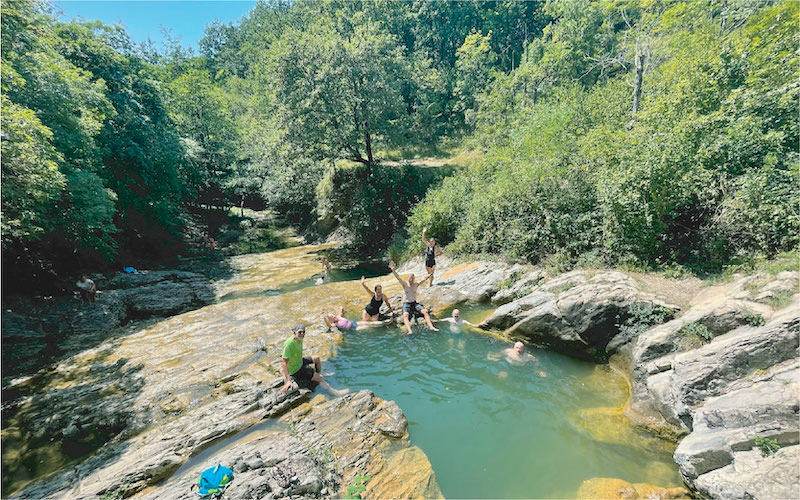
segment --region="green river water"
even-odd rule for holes
[[[334,387],[347,387],[352,390],[371,389],[380,397],[396,401],[408,417],[411,440],[428,455],[445,498],[574,498],[582,482],[594,478],[619,478],[632,483],[647,483],[670,487],[682,484],[672,457],[674,445],[634,429],[621,412],[629,392],[625,380],[606,366],[597,366],[544,350],[528,349],[537,359],[520,366],[486,358],[510,345],[474,330],[454,331],[446,326],[441,331],[409,336],[395,328],[347,333],[326,368],[333,373],[328,377]],[[466,318],[486,316],[480,310],[461,309]]]

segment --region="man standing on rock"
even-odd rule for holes
[[[337,397],[348,393],[348,389],[335,390],[326,382],[321,374],[321,362],[319,356],[307,357],[302,356],[303,347],[302,343],[305,335],[305,326],[296,324],[292,329],[293,335],[284,343],[281,366],[285,381],[282,391],[287,392],[295,381],[298,386],[309,386],[311,381],[317,383],[325,390]]]
[[[434,327],[427,310],[423,305],[416,302],[416,293],[419,286],[429,279],[432,279],[433,273],[431,272],[426,278],[419,282],[415,282],[415,277],[413,273],[409,275],[407,283],[395,272],[395,263],[391,260],[389,267],[394,276],[400,283],[403,288],[403,303],[402,307],[404,324],[410,336],[412,333],[410,322],[410,313],[419,313],[423,315],[429,328],[434,331],[439,331]]]

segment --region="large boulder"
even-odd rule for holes
[[[731,282],[706,288],[695,298],[690,309],[681,317],[643,332],[621,348],[622,359],[631,376],[632,388],[627,414],[636,420],[681,439],[674,458],[687,485],[702,496],[709,498],[795,498],[800,496],[800,475],[797,468],[800,433],[798,426],[800,395],[798,376],[800,372],[800,301],[796,293],[789,305],[776,311],[770,305],[775,299],[764,294],[764,288],[778,290],[795,275],[789,274],[775,281],[763,276],[740,277]],[[770,440],[781,448],[774,454],[762,455],[758,440]],[[687,331],[701,331],[704,337],[687,342]],[[784,291],[784,298],[794,290]]]
[[[576,357],[599,361],[604,361],[622,345],[629,341],[630,332],[622,327],[633,315],[634,311],[659,308],[673,313],[679,309],[640,289],[633,279],[620,272],[604,272],[591,277],[585,271],[575,271],[539,284],[533,288],[529,294],[499,307],[486,321],[489,327],[503,330],[510,335],[527,338],[537,343]]]

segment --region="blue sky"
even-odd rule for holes
[[[135,43],[144,42],[149,37],[155,43],[157,48],[161,49],[162,37],[161,26],[171,29],[171,38],[176,39],[180,38],[181,45],[197,50],[197,42],[203,35],[204,29],[214,19],[226,23],[231,21],[235,24],[255,6],[256,1],[220,0],[199,1],[195,0],[177,1],[157,1],[139,0],[111,1],[107,0],[93,1],[52,0],[54,7],[64,12],[58,18],[63,21],[70,21],[74,18],[81,17],[86,21],[99,20],[106,24],[118,24],[124,26]]]

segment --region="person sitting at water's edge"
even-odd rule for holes
[[[395,314],[387,297],[382,294],[382,286],[377,284],[374,288],[374,292],[367,287],[365,283],[365,277],[361,276],[361,286],[370,294],[371,298],[370,302],[364,309],[362,313],[362,321],[376,321],[380,320],[380,311],[382,304],[386,304],[392,316]]]
[[[79,280],[75,285],[79,288],[81,301],[87,303],[85,304],[90,304],[96,302],[96,294],[97,290],[94,282],[85,275],[81,275]]]
[[[425,234],[428,227],[424,227],[422,233],[422,240],[426,247],[425,256],[425,262],[426,270],[431,276],[429,286],[433,286],[434,277],[433,276],[436,266],[435,257],[442,254],[442,251],[437,247],[435,238],[430,238],[430,240],[426,240]]]
[[[400,277],[395,270],[395,263],[391,260],[389,267],[392,273],[399,282],[403,288],[403,321],[409,335],[412,334],[410,322],[410,314],[415,311],[422,314],[429,328],[434,331],[439,331],[434,327],[427,310],[423,305],[416,302],[416,293],[419,286],[429,279],[432,279],[433,274],[431,273],[420,282],[415,282],[415,277],[413,273],[409,274],[407,283]]]
[[[288,391],[295,382],[298,387],[313,387],[314,382],[325,390],[336,396],[340,396],[348,393],[348,389],[334,390],[326,381],[321,373],[321,362],[319,356],[303,357],[303,342],[306,331],[303,325],[298,324],[292,327],[292,336],[284,344],[282,356],[281,367],[285,382],[282,388],[284,392]]]
[[[356,322],[348,319],[343,316],[344,312],[344,306],[340,306],[337,314],[332,314],[323,315],[324,322],[329,332],[334,325],[337,328],[341,331],[352,330],[360,330],[377,326],[391,324],[391,318],[383,321],[366,321]]]

